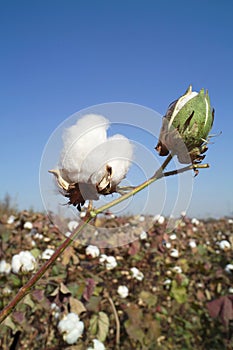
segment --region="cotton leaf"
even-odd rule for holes
[[[186,288],[183,286],[179,286],[175,280],[173,280],[172,283],[171,291],[171,295],[177,302],[181,304],[185,302],[187,299],[187,295]]]
[[[157,301],[157,296],[148,291],[144,291],[144,290],[140,292],[139,297],[146,305],[150,308],[156,305]]]
[[[102,342],[104,342],[108,334],[109,326],[109,319],[107,314],[101,311],[97,314],[99,315],[93,315],[91,319],[90,320],[90,330],[91,334],[97,337],[97,339],[101,341]]]

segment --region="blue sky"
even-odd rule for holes
[[[232,19],[233,5],[231,1],[207,1],[199,0],[187,2],[182,0],[140,1],[136,0],[100,1],[57,0],[43,1],[9,1],[0,1],[0,43],[1,47],[0,64],[0,109],[1,175],[0,198],[7,192],[16,200],[20,209],[42,209],[39,186],[39,169],[41,156],[46,142],[55,128],[73,113],[96,104],[118,101],[140,104],[153,109],[162,114],[166,111],[168,104],[182,94],[191,82],[195,91],[207,87],[216,112],[213,133],[222,131],[222,135],[214,139],[214,144],[210,146],[205,160],[211,164],[211,168],[202,172],[194,181],[194,190],[188,213],[193,216],[220,216],[233,212],[233,196],[232,136],[233,124],[232,120],[233,44],[233,24]]]

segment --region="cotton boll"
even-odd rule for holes
[[[70,221],[69,221],[68,225],[67,223],[68,229],[69,231],[73,232],[78,226],[78,222],[74,220]]]
[[[89,114],[78,120],[76,124],[66,129],[63,138],[64,146],[60,156],[60,161],[57,169],[53,169],[49,171],[56,177],[57,186],[62,190],[62,194],[69,199],[68,204],[74,205],[80,211],[86,200],[98,200],[100,195],[107,195],[118,191],[117,186],[126,175],[131,164],[133,153],[133,146],[127,138],[118,134],[108,138],[106,133],[109,123],[107,119],[99,115]]]
[[[28,251],[21,251],[20,253],[13,256],[12,261],[12,271],[15,273],[19,273],[20,271],[25,272],[33,271],[34,270],[36,265],[36,261],[33,255]]]
[[[196,246],[197,246],[195,241],[194,240],[190,240],[189,245],[190,248],[196,248]],[[207,242],[206,243],[207,245]]]
[[[140,270],[135,267],[133,267],[129,270],[131,270],[132,276],[134,278],[138,280],[138,281],[142,281],[144,279],[144,275]]]
[[[10,215],[7,221],[7,224],[11,224],[15,221],[16,217],[14,215]]]
[[[82,335],[84,328],[84,324],[81,320],[80,322],[78,315],[74,313],[69,313],[68,315],[64,317],[64,319],[59,322],[58,327],[59,331],[63,334],[63,338],[68,344],[72,344],[76,342],[78,338]]]
[[[178,274],[181,274],[182,272],[182,268],[179,266],[174,266],[172,269],[172,271]]]
[[[28,221],[24,223],[24,228],[30,230],[33,228],[33,224],[30,222]]]
[[[11,270],[11,265],[4,260],[1,260],[0,263],[0,274],[9,274]]]
[[[99,256],[100,252],[98,247],[93,245],[88,245],[90,246],[87,246],[85,251],[87,256],[89,256],[93,258],[95,258]]]
[[[44,260],[49,260],[54,253],[54,250],[50,248],[48,248],[42,253],[41,258]]]
[[[233,264],[227,264],[225,267],[225,271],[228,273],[233,273]]]
[[[80,335],[80,330],[78,329],[73,329],[73,330],[63,335],[63,339],[68,343],[66,344],[74,344],[80,336],[81,334]]]
[[[117,266],[117,262],[114,256],[108,256],[104,254],[101,254],[99,260],[101,264],[105,264],[107,270],[111,270],[115,268]]]
[[[93,339],[94,348],[90,347],[89,346],[87,350],[105,350],[105,348],[104,344],[97,339]]]
[[[121,285],[119,286],[117,291],[121,298],[126,298],[128,295],[129,291],[127,286]]]
[[[226,250],[224,251],[230,250],[231,246],[230,242],[226,240],[223,240],[219,242],[219,246],[221,250]]]
[[[140,239],[142,240],[146,240],[148,237],[147,232],[143,231],[142,231],[140,235]]]
[[[110,256],[108,256],[106,260],[106,268],[107,270],[111,270],[115,268],[117,266],[117,262],[115,258],[116,257]]]
[[[62,151],[60,161],[62,172],[63,178],[69,182],[87,182],[91,174],[91,169],[87,172],[81,172],[81,167],[83,162],[88,155],[97,147],[102,143],[106,141],[107,136],[106,131],[109,125],[108,120],[102,116],[93,114],[85,115],[85,116],[78,120],[76,124],[67,129],[64,133],[63,137],[64,147]]]
[[[169,240],[176,240],[177,238],[176,234],[174,233],[172,234],[171,234],[169,238],[171,239]]]
[[[172,249],[170,252],[170,256],[176,258],[180,257],[179,256],[179,253],[177,249]]]

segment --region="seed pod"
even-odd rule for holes
[[[214,118],[214,109],[211,108],[208,92],[201,89],[199,93],[192,91],[192,86],[190,85],[185,94],[171,104],[168,108],[166,115],[164,116],[158,144],[157,144],[156,149],[161,156],[167,156],[170,150],[175,155],[177,155],[179,161],[184,164],[200,162],[205,157],[203,154],[207,149],[208,135],[212,127]]]

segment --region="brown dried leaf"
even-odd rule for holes
[[[71,246],[70,246],[64,251],[62,259],[62,264],[65,266],[69,264],[72,258],[72,260],[74,265],[77,265],[79,263],[79,259],[76,253],[75,252],[74,248]]]
[[[65,286],[66,285],[61,282],[59,286],[59,290],[62,294],[67,295],[65,294],[70,294],[71,296],[71,293],[69,289]]]
[[[70,308],[71,312],[73,312],[79,315],[82,313],[87,311],[83,303],[77,299],[72,297],[71,296],[69,300]]]

